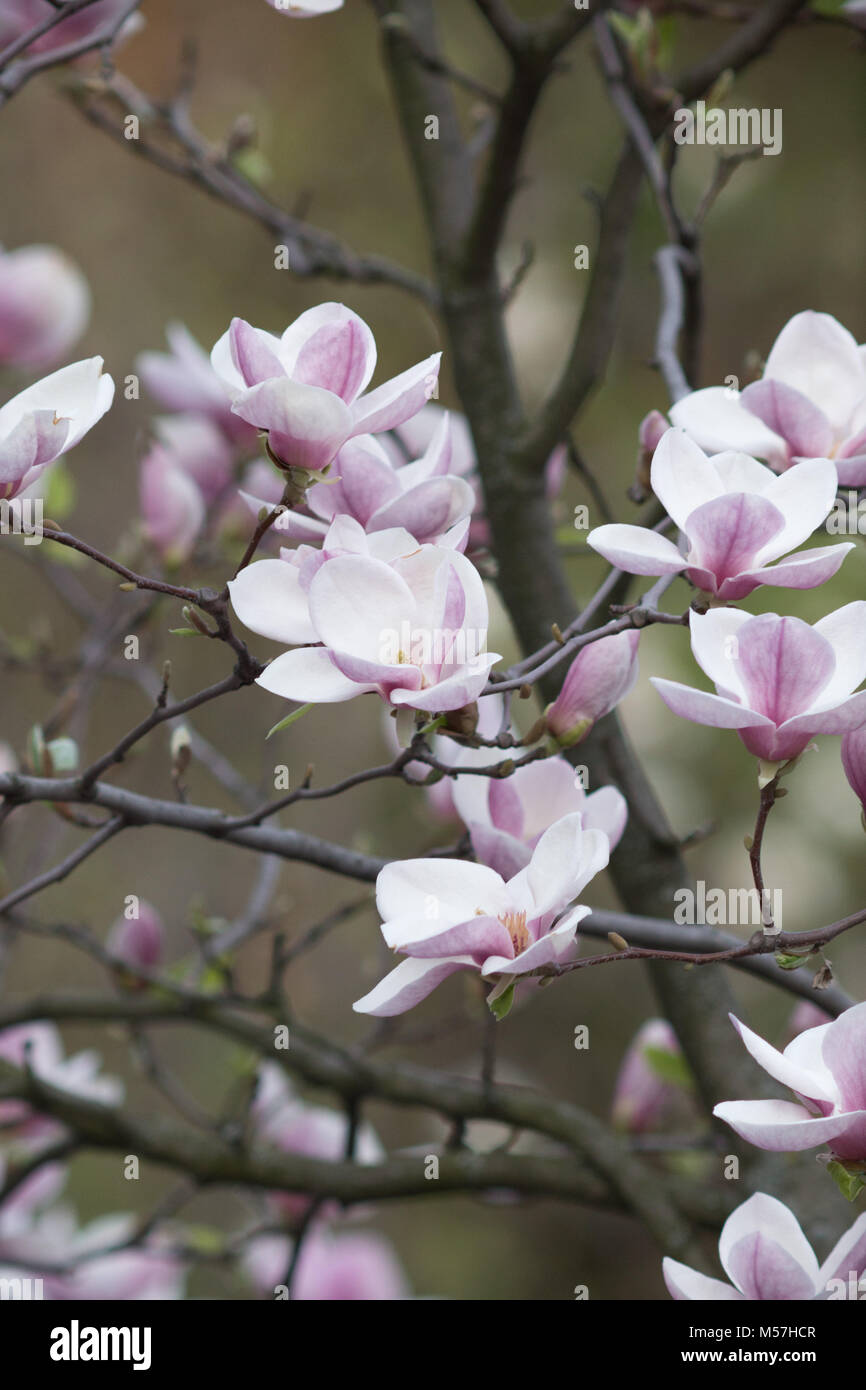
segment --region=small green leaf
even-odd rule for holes
[[[182,628],[175,628],[169,630],[170,635],[195,636],[199,636],[202,635],[197,629],[189,627],[184,627]]]
[[[827,1165],[828,1172],[845,1198],[852,1203],[866,1186],[866,1166],[855,1164],[846,1164],[836,1160],[832,1160]]]
[[[488,996],[487,1001],[488,1007],[496,1020],[501,1021],[507,1016],[511,1009],[514,1001],[514,994],[516,981],[512,979],[506,982],[502,981]]]
[[[693,1090],[693,1078],[687,1063],[682,1055],[669,1052],[662,1048],[647,1045],[643,1050],[643,1056],[651,1070],[664,1081],[687,1090]]]
[[[314,706],[311,704],[306,704],[301,706],[271,728],[266,736],[266,740],[271,738],[275,734],[283,730],[288,727],[305,714]]]
[[[775,954],[775,960],[777,965],[784,970],[795,970],[804,964],[815,952],[810,950],[799,953],[787,953],[779,952]]]

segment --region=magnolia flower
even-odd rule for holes
[[[416,414],[430,397],[437,381],[441,354],[435,354],[372,391],[364,393],[376,366],[376,346],[368,324],[340,303],[325,303],[305,312],[278,338],[236,317],[210,355],[215,370],[233,394],[232,412],[268,435],[268,449],[277,464],[314,472],[326,469],[349,438],[391,429]]]
[[[473,489],[474,501],[469,537],[469,549],[473,552],[488,549],[490,542],[490,528],[485,513],[485,506],[472,434],[466,416],[456,412],[449,412],[451,440],[451,453],[448,471],[466,479]],[[439,405],[431,401],[417,414],[382,439],[382,444],[396,466],[401,466],[411,459],[416,459],[427,451],[436,436],[446,411]],[[559,495],[564,482],[567,460],[566,446],[557,446],[548,458],[544,472],[545,494],[551,502]]]
[[[663,1262],[664,1279],[671,1296],[677,1301],[806,1301],[831,1297],[840,1280],[846,1286],[852,1279],[855,1286],[866,1268],[866,1214],[861,1215],[837,1243],[821,1267],[796,1218],[788,1207],[773,1197],[759,1191],[742,1204],[726,1220],[719,1238],[719,1258],[730,1283],[706,1276],[668,1257]]]
[[[547,728],[561,746],[570,747],[582,741],[596,721],[611,711],[629,693],[637,678],[639,633],[636,629],[601,638],[582,647],[570,666],[560,693],[545,713]]]
[[[163,958],[165,940],[164,927],[161,914],[149,903],[141,899],[138,905],[138,915],[131,919],[122,914],[115,922],[109,932],[106,942],[107,949],[116,958],[135,969],[152,970],[159,966]]]
[[[671,1076],[683,1072],[685,1066],[675,1031],[665,1019],[651,1019],[642,1025],[628,1049],[617,1078],[612,1106],[612,1119],[617,1126],[631,1133],[640,1134],[652,1129],[666,1114],[683,1089]]]
[[[816,734],[842,734],[866,721],[866,691],[852,694],[866,675],[866,601],[853,601],[810,626],[799,618],[766,614],[755,617],[734,609],[718,608],[704,614],[689,613],[693,657],[717,687],[714,695],[663,678],[650,679],[672,712],[695,722],[721,728],[736,728],[749,752],[768,762],[784,762],[800,754]]]
[[[562,757],[552,757],[523,765],[505,779],[468,774],[451,779],[454,808],[468,829],[476,859],[508,879],[526,866],[543,833],[557,821],[572,813],[581,813],[584,830],[601,830],[607,837],[611,850],[616,846],[624,830],[628,812],[627,803],[619,791],[610,785],[587,795],[575,771]],[[456,766],[489,766],[498,759],[496,749],[465,749],[456,760]],[[501,756],[512,756],[507,750]]]
[[[651,470],[651,487],[685,537],[685,554],[664,536],[644,527],[619,524],[603,525],[588,534],[587,543],[614,565],[632,574],[653,575],[683,573],[697,588],[726,603],[744,598],[761,584],[812,589],[835,574],[852,544],[823,547],[771,567],[769,562],[778,560],[806,540],[826,517],[833,505],[837,488],[836,468],[829,460],[813,459],[780,477],[745,453],[725,452],[710,458],[685,434],[673,429],[665,433],[654,455]]]
[[[63,368],[35,383],[0,407],[0,498],[10,499],[35,482],[48,465],[75,446],[106,412],[113,401],[114,383],[111,377],[102,373],[103,358],[93,357]]]
[[[293,1091],[283,1070],[273,1063],[265,1063],[259,1069],[257,1090],[251,1113],[255,1133],[264,1142],[283,1152],[336,1161],[345,1157],[348,1135],[348,1121],[346,1115],[331,1109],[305,1104]],[[354,1160],[361,1164],[377,1163],[384,1157],[384,1151],[372,1126],[363,1123],[358,1129],[355,1139]],[[279,1191],[269,1194],[276,1206],[289,1217],[299,1217],[309,1208],[311,1199],[303,1195]]]
[[[178,415],[154,420],[156,440],[142,461],[139,476],[139,495],[144,534],[170,563],[178,564],[189,556],[204,526],[208,507],[226,493],[232,479],[234,455],[232,447],[215,423],[202,415]]]
[[[708,388],[687,395],[670,409],[672,423],[686,430],[700,445],[711,450],[737,449],[764,459],[780,472],[806,458],[834,459],[841,486],[859,486],[866,483],[866,355],[849,332],[831,315],[807,311],[796,314],[780,332],[767,359],[763,377],[740,393],[728,388]]]
[[[277,11],[295,18],[309,18],[332,12],[342,8],[343,0],[267,0],[268,4]]]
[[[108,1215],[80,1228],[73,1211],[66,1205],[53,1205],[65,1180],[65,1172],[57,1165],[51,1165],[26,1181],[0,1208],[0,1277],[42,1278],[44,1299],[49,1301],[164,1300],[181,1298],[183,1291],[183,1268],[176,1257],[160,1248],[156,1241],[140,1249],[112,1250],[132,1239],[138,1223],[128,1214]],[[67,1274],[42,1273],[44,1266],[54,1267],[69,1266]],[[3,1260],[14,1261],[14,1268],[4,1268]]]
[[[34,244],[6,253],[0,247],[0,364],[29,368],[41,368],[59,360],[83,332],[90,314],[90,294],[87,282],[80,270],[57,248]]]
[[[799,1151],[826,1144],[839,1160],[866,1160],[866,1002],[851,1007],[833,1021],[800,1033],[781,1053],[732,1016],[732,1021],[750,1054],[776,1080],[789,1087],[798,1096],[798,1103],[781,1100],[730,1101],[717,1105],[713,1113],[731,1126],[739,1135],[760,1148],[775,1151]]]
[[[170,351],[166,353],[144,352],[137,357],[136,368],[147,390],[166,409],[205,417],[218,427],[230,441],[240,447],[252,449],[258,442],[257,430],[231,412],[232,393],[213,369],[208,355],[182,323],[173,323],[168,326],[166,333]]]
[[[95,1051],[89,1049],[66,1059],[59,1032],[53,1024],[45,1022],[17,1026],[0,1031],[0,1058],[20,1068],[26,1066],[40,1079],[76,1097],[111,1105],[119,1103],[123,1096],[123,1086],[120,1080],[98,1074],[101,1060]],[[27,1102],[10,1100],[0,1102],[0,1127],[14,1129],[17,1138],[27,1141],[54,1133],[57,1129],[55,1122],[46,1116],[38,1115]]]
[[[464,707],[480,694],[498,654],[484,652],[489,616],[483,582],[474,567],[462,554],[447,546],[420,545],[404,531],[390,530],[367,537],[357,524],[345,517],[334,523],[321,550],[297,555],[296,563],[264,559],[245,568],[229,586],[232,604],[240,620],[259,634],[290,643],[320,643],[284,653],[267,667],[256,683],[276,694],[305,704],[345,701],[365,692],[376,692],[393,705],[435,713]]]
[[[540,838],[527,865],[507,881],[487,866],[451,859],[420,859],[391,862],[377,878],[377,900],[385,943],[408,957],[369,993],[353,1005],[355,1011],[380,1016],[401,1014],[428,996],[443,979],[458,970],[475,970],[487,981],[495,981],[494,995],[506,989],[514,979],[547,964],[564,961],[573,952],[577,925],[591,910],[585,906],[568,908],[585,886],[609,861],[608,837],[598,830],[582,830],[581,814],[571,813],[552,825]]]
[[[846,778],[859,800],[865,817],[866,815],[866,724],[845,733],[842,740],[841,749],[842,763]]]
[[[398,527],[408,531],[419,543],[435,541],[457,523],[470,516],[476,498],[468,482],[450,472],[451,445],[449,416],[444,416],[440,427],[423,456],[416,461],[395,468],[384,448],[372,435],[361,436],[346,443],[336,457],[328,479],[307,489],[303,509],[284,510],[273,529],[285,535],[308,540],[322,538],[337,515],[353,516],[368,533]],[[248,502],[257,514],[265,502],[250,496]]]
[[[291,1297],[293,1301],[398,1301],[410,1297],[407,1281],[390,1244],[377,1234],[356,1232],[334,1234],[316,1228],[304,1240],[292,1280]],[[292,1246],[288,1238],[277,1235],[262,1235],[248,1242],[243,1256],[243,1266],[250,1280],[262,1294],[271,1296],[282,1287],[290,1262]]]

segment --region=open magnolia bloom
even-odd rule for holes
[[[730,1125],[739,1135],[760,1148],[775,1151],[799,1151],[826,1144],[840,1161],[866,1161],[866,1002],[851,1007],[832,1022],[801,1032],[781,1053],[732,1016],[733,1023],[751,1055],[775,1079],[793,1090],[799,1103],[780,1100],[751,1100],[723,1102],[715,1107],[714,1114]]]
[[[257,430],[231,412],[233,393],[214,370],[209,356],[183,324],[175,321],[165,329],[169,352],[144,351],[136,359],[136,369],[148,392],[167,410],[204,417],[218,427],[232,443],[243,449],[250,449],[259,445]]]
[[[349,438],[393,429],[421,410],[432,394],[437,381],[441,354],[437,353],[364,395],[377,361],[375,341],[367,323],[341,303],[325,303],[303,313],[279,338],[236,318],[212,351],[212,365],[233,395],[232,412],[266,434],[271,456],[280,466],[318,472],[328,467]]]
[[[475,970],[495,985],[491,998],[506,990],[515,979],[545,965],[564,961],[573,953],[577,925],[591,910],[587,906],[569,907],[590,880],[608,864],[608,837],[598,830],[583,830],[581,814],[568,814],[541,835],[527,866],[507,881],[487,866],[449,859],[416,859],[389,863],[377,878],[377,900],[385,943],[408,957],[369,993],[353,1005],[355,1011],[384,1017],[403,1013],[428,996],[439,983],[457,970]]]
[[[866,483],[866,351],[832,315],[807,310],[794,316],[781,331],[767,359],[763,377],[740,393],[727,387],[706,388],[685,396],[672,407],[669,418],[707,450],[741,449],[766,460],[779,472],[806,458],[834,459],[841,486],[860,486]]]
[[[232,604],[240,620],[253,630],[279,641],[318,643],[284,653],[268,666],[256,682],[271,692],[301,703],[337,703],[367,692],[378,693],[391,704],[434,713],[458,709],[475,700],[485,686],[489,669],[500,655],[486,652],[488,608],[482,580],[476,569],[462,554],[447,545],[420,545],[401,529],[379,532],[368,538],[353,520],[343,517],[333,524],[321,552],[305,548],[295,563],[269,559],[247,566],[229,586]]]
[[[696,661],[717,687],[714,695],[662,678],[650,679],[669,708],[682,717],[701,724],[738,730],[743,743],[755,756],[769,762],[784,762],[800,754],[816,734],[842,734],[866,722],[866,691],[853,693],[866,675],[866,601],[854,601],[811,625],[795,617],[766,614],[754,617],[735,609],[718,608],[701,615],[690,612],[691,645]]]
[[[764,1193],[756,1193],[733,1212],[720,1231],[719,1258],[730,1283],[709,1277],[668,1257],[663,1262],[663,1275],[669,1292],[676,1301],[798,1301],[850,1296],[850,1285],[855,1289],[866,1267],[866,1213],[862,1214],[839,1240],[821,1267],[794,1214],[783,1203]]]
[[[0,407],[0,498],[10,499],[35,482],[50,463],[73,448],[110,408],[114,394],[114,383],[111,377],[103,373],[103,358],[93,357],[62,368],[32,385]]]
[[[614,786],[605,786],[587,795],[570,763],[558,756],[520,766],[504,779],[469,774],[450,779],[454,808],[468,829],[476,859],[508,879],[528,864],[542,834],[556,822],[571,813],[581,813],[584,830],[600,830],[607,836],[611,850],[616,846],[625,828],[628,812],[626,800]],[[457,766],[489,766],[497,760],[496,749],[462,749],[456,761]]]
[[[453,526],[471,515],[476,497],[467,480],[450,472],[451,449],[450,417],[446,414],[421,459],[396,467],[379,441],[372,435],[361,436],[343,445],[326,480],[307,489],[303,507],[284,511],[273,527],[278,534],[311,541],[323,537],[336,516],[352,516],[368,533],[401,527],[422,543],[435,541]],[[256,513],[268,503],[246,496]]]
[[[835,574],[852,544],[816,548],[779,564],[772,564],[804,542],[825,519],[833,505],[837,488],[836,466],[827,459],[814,459],[781,476],[745,453],[724,452],[708,458],[695,442],[679,430],[668,430],[658,444],[651,466],[651,487],[686,539],[684,553],[670,540],[644,527],[621,524],[604,525],[590,532],[586,542],[611,563],[629,573],[658,576],[681,572],[699,589],[726,603],[744,598],[761,584],[779,587],[814,588]]]

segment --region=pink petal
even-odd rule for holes
[[[822,410],[799,391],[781,381],[766,377],[746,387],[740,398],[743,406],[775,433],[785,439],[792,454],[810,458],[824,458],[833,446],[833,430],[830,422]]]
[[[380,432],[394,428],[418,413],[428,401],[434,390],[438,376],[441,353],[436,353],[355,401],[352,410],[352,430],[354,434]]]
[[[476,968],[473,960],[469,957],[450,960],[423,961],[414,959],[405,959],[369,993],[352,1005],[354,1011],[380,1017],[388,1017],[406,1012],[424,999],[448,976],[458,970]]]
[[[697,723],[720,728],[737,729],[760,728],[773,729],[772,720],[754,710],[741,706],[726,698],[698,690],[667,679],[651,677],[650,681],[670,709],[676,714]]]

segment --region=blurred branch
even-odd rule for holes
[[[320,276],[362,284],[386,284],[409,292],[434,308],[437,295],[427,279],[379,255],[360,255],[332,234],[299,219],[268,199],[237,167],[229,151],[209,144],[192,123],[187,112],[188,93],[175,102],[161,103],[146,95],[122,74],[114,74],[105,80],[79,83],[70,89],[70,96],[86,119],[132,152],[173,175],[203,189],[214,198],[263,226],[289,249],[290,270],[299,277],[311,278]],[[131,114],[138,116],[142,129],[139,139],[129,140],[125,133],[126,118]],[[148,128],[164,139],[162,144],[146,137]]]

